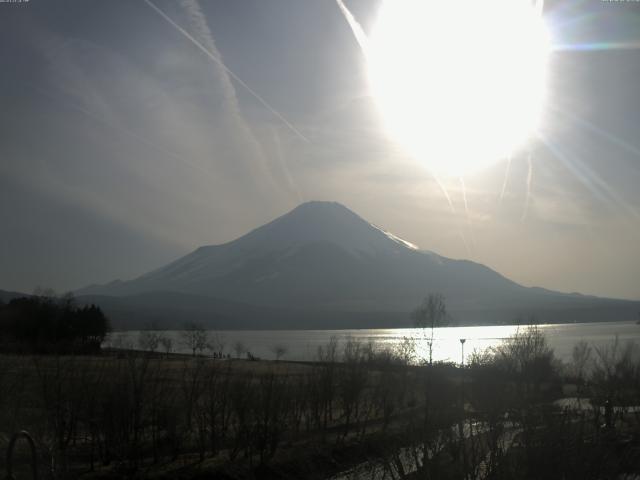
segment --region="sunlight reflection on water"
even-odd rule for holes
[[[289,360],[314,360],[319,346],[325,346],[333,336],[339,341],[338,353],[342,351],[342,346],[350,338],[366,343],[372,342],[375,349],[393,349],[400,345],[404,337],[415,338],[417,356],[424,361],[428,360],[431,331],[414,328],[394,329],[318,330],[210,331],[209,336],[210,340],[217,336],[222,342],[224,353],[234,356],[233,345],[240,341],[248,351],[259,358],[270,359],[275,357],[273,350],[275,346],[285,346],[286,352],[283,358]],[[557,357],[566,361],[570,360],[573,347],[580,339],[598,347],[613,342],[617,335],[620,341],[633,340],[640,341],[640,326],[632,322],[608,322],[606,323],[585,323],[544,325],[540,326]],[[465,363],[474,351],[480,351],[496,346],[525,326],[514,325],[503,325],[499,326],[479,326],[438,328],[434,330],[433,361],[451,361],[457,363],[461,361],[461,348],[460,339],[465,339],[464,349]],[[105,344],[112,346],[138,348],[137,342],[138,332],[114,332]],[[172,331],[163,333],[172,338],[173,352],[190,353],[181,341],[180,332]]]

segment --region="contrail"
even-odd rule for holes
[[[525,221],[528,213],[531,197],[531,192],[533,173],[532,153],[530,149],[527,159],[528,163],[527,185],[527,189],[525,203],[522,217],[521,222]]]
[[[349,25],[355,38],[366,58],[369,52],[369,40],[361,25],[346,6],[343,0],[335,0],[338,6],[345,19]],[[456,211],[448,191],[437,175],[432,172],[433,177],[444,195],[450,208],[452,213],[456,216]],[[473,243],[473,238],[471,226],[471,222],[468,209],[466,195],[466,188],[463,180],[461,177],[465,208]],[[458,231],[466,250],[468,256],[471,256],[471,251],[461,228],[458,225]]]
[[[176,160],[185,164],[204,175],[215,179],[214,175],[201,166],[180,155],[175,152],[153,142],[130,129],[122,127],[115,122],[111,122],[101,117],[80,105],[68,100],[64,101],[55,97],[36,85],[32,84],[30,86],[39,94],[54,101],[57,101],[70,108],[78,111],[96,122],[106,126],[125,136],[142,144],[158,152],[166,155]]]
[[[341,11],[344,17],[350,26],[356,40],[365,55],[367,55],[368,51],[369,41],[367,36],[360,24],[346,6],[342,0],[336,0],[337,4]]]
[[[640,212],[625,200],[600,176],[583,162],[577,166],[573,166],[567,155],[559,151],[558,147],[551,144],[549,140],[543,138],[543,142],[552,152],[558,158],[595,194],[601,199],[604,200],[602,193],[595,192],[597,187],[618,207],[622,207],[629,213],[636,218],[640,218]],[[554,110],[594,133],[601,136],[618,147],[636,156],[640,156],[640,149],[634,145],[627,142],[586,120],[556,107]]]
[[[512,156],[510,153],[507,159],[507,163],[502,187],[499,199],[500,203],[501,204],[506,191],[510,170],[512,160]]]
[[[214,38],[208,25],[206,17],[203,13],[197,0],[179,0],[180,5],[187,16],[189,30],[194,38],[198,39],[207,50],[216,57],[221,60],[222,56],[218,49]],[[225,70],[220,70],[220,84],[233,110],[233,112],[241,120],[243,124],[245,123],[241,113],[236,91],[231,78]]]
[[[472,254],[468,244],[465,237],[463,233],[459,228],[458,230],[459,234],[461,239],[463,243],[468,257],[471,258],[472,256]]]
[[[466,191],[466,186],[463,178],[462,175],[459,179],[460,181],[463,195],[463,199],[466,215],[467,213],[467,219],[469,215],[467,200]]]
[[[272,133],[276,150],[276,154],[282,170],[284,174],[286,180],[289,186],[296,196],[298,201],[302,202],[303,198],[299,188],[292,176],[283,153],[280,138],[277,130],[273,127]]]
[[[637,156],[640,156],[640,148],[610,133],[585,119],[575,115],[562,109],[556,107],[554,110],[562,115],[567,117],[596,134],[601,136],[615,145],[624,150]]]
[[[434,179],[444,195],[450,208],[456,222],[457,226],[458,233],[464,245],[466,251],[469,258],[471,258],[472,254],[471,250],[465,236],[462,228],[461,228],[459,219],[457,215],[456,210],[454,206],[448,191],[445,186],[436,174],[432,174]],[[466,208],[466,193],[465,195],[465,210]]]
[[[602,202],[612,207],[616,212],[623,211],[623,210],[636,220],[640,218],[640,212],[623,198],[602,178],[586,164],[579,162],[579,157],[574,154],[575,161],[566,153],[562,151],[558,145],[554,145],[550,140],[541,135],[541,141],[547,148],[590,192]]]
[[[220,66],[223,70],[243,87],[270,112],[280,120],[297,136],[306,142],[310,141],[297,129],[280,113],[268,103],[256,92],[250,87],[231,70],[227,67],[221,59],[206,48],[188,32],[167,15],[164,11],[159,8],[150,0],[144,0],[145,3],[177,30],[213,61]]]
[[[462,176],[461,175],[460,180],[466,216],[472,245],[475,249],[475,242],[472,223],[467,202],[466,185]]]
[[[256,157],[259,161],[260,176],[266,178],[271,186],[276,189],[280,188],[269,165],[261,143],[255,135],[252,128],[243,116],[239,103],[236,90],[231,77],[225,69],[217,69],[216,73],[219,78],[217,79],[219,83],[226,101],[226,106],[231,110],[231,115],[236,121],[240,130],[247,136],[249,149],[254,146]],[[203,13],[197,0],[180,0],[180,4],[187,16],[189,25],[193,34],[207,50],[217,58],[222,60],[222,55],[218,49],[214,38],[207,22],[207,18]]]
[[[453,214],[455,215],[456,211],[452,202],[449,194],[446,188],[439,178],[436,174],[433,174],[433,177],[443,193]]]
[[[369,40],[361,25],[355,18],[349,9],[345,5],[343,0],[335,0],[342,14],[349,25],[356,40],[366,57],[369,47]],[[457,214],[447,190],[436,173],[432,173],[433,177],[444,195],[451,210],[454,215]]]

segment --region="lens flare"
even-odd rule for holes
[[[429,2],[422,0],[387,0],[381,5],[376,22],[363,50],[367,58],[369,80],[373,96],[392,136],[437,174],[445,176],[461,176],[483,168],[509,155],[525,145],[538,128],[545,97],[547,62],[551,43],[538,7],[525,0],[460,0],[453,2]]]

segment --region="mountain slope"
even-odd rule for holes
[[[315,312],[326,317],[347,314],[354,316],[386,312],[389,318],[405,315],[429,292],[439,292],[445,295],[449,309],[462,322],[482,323],[507,321],[517,315],[534,313],[555,322],[569,319],[569,309],[584,312],[594,308],[615,311],[614,319],[623,320],[620,315],[633,315],[639,304],[523,287],[482,265],[464,260],[455,260],[424,251],[372,225],[342,205],[328,202],[309,202],[229,243],[203,247],[167,265],[133,280],[83,288],[77,294],[128,297],[156,292],[169,292],[211,298],[239,305],[267,308],[272,311],[293,311],[300,319],[300,328],[304,328],[304,318]],[[234,312],[245,311],[243,318],[252,314],[239,307]],[[265,320],[264,328],[273,322]],[[204,311],[213,311],[210,304]]]
[[[0,302],[2,302],[7,303],[13,299],[18,298],[24,297],[28,297],[31,295],[27,294],[18,292],[0,290]]]

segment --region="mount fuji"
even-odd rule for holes
[[[534,316],[541,322],[597,321],[634,319],[640,309],[640,302],[609,299],[524,287],[483,265],[471,261],[451,259],[424,250],[368,222],[341,204],[330,202],[309,202],[235,240],[221,245],[203,246],[175,261],[130,281],[120,281],[86,287],[75,292],[81,300],[99,303],[118,328],[135,328],[146,322],[154,321],[169,328],[186,321],[199,321],[212,328],[358,328],[411,326],[410,313],[425,295],[437,292],[444,295],[453,321],[460,324],[511,323],[518,317]]]

